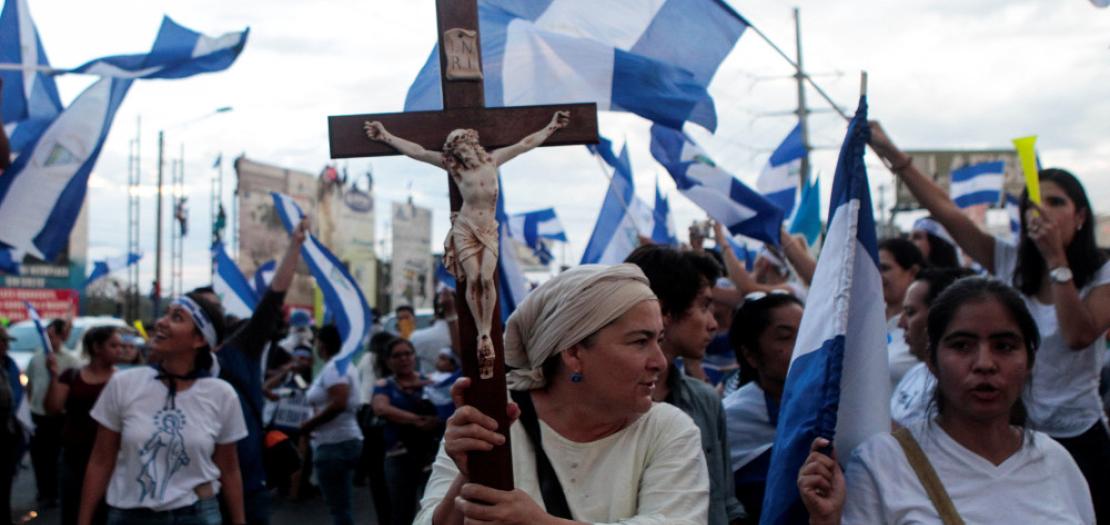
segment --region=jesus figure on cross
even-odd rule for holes
[[[368,139],[387,144],[406,156],[445,169],[458,187],[463,201],[461,208],[451,216],[451,229],[445,241],[444,265],[460,281],[466,281],[466,301],[475,318],[478,332],[477,351],[480,379],[488,379],[494,375],[495,351],[490,333],[496,301],[494,279],[499,253],[499,237],[496,207],[498,196],[498,166],[540,145],[557,130],[566,126],[569,121],[569,111],[557,111],[546,126],[512,145],[488,152],[480,145],[477,131],[470,129],[457,129],[449,133],[441,152],[430,151],[415,143],[393,135],[378,121],[363,123]]]

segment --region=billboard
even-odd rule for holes
[[[392,231],[392,260],[390,289],[391,307],[395,308],[402,305],[409,305],[415,308],[431,308],[434,291],[434,270],[431,246],[432,210],[413,205],[411,201],[403,203],[393,202],[391,215]]]
[[[237,191],[238,207],[238,265],[245,275],[251,276],[261,264],[271,260],[279,259],[288,246],[289,238],[274,209],[271,192],[277,191],[292,197],[309,217],[313,216],[316,206],[316,179],[311,173],[279,167],[250,160],[240,155],[234,163],[238,181]],[[295,277],[286,297],[287,304],[311,311],[313,303],[313,283],[307,267],[302,261],[298,266]]]
[[[369,304],[375,307],[377,302],[377,261],[374,249],[375,237],[374,204],[371,184],[362,189],[354,180],[349,185],[345,176],[340,177],[335,167],[328,167],[320,177],[317,190],[316,230],[318,239],[334,253],[344,264],[360,287]]]
[[[984,162],[1003,161],[1005,170],[1004,191],[1018,196],[1024,188],[1024,181],[1016,151],[1012,149],[986,149],[984,150],[920,150],[906,151],[905,153],[912,156],[912,162],[923,174],[936,182],[948,192],[951,171],[967,166]],[[920,205],[899,178],[895,177],[895,188],[896,200],[893,212],[921,209]]]

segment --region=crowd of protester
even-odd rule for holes
[[[691,229],[691,247],[640,246],[620,265],[570,268],[532,291],[507,322],[505,338],[515,490],[503,491],[468,483],[467,454],[504,443],[492,419],[461,401],[470,381],[461,377],[454,292],[437,292],[431,326],[421,327],[412,307],[398,306],[391,331],[376,323],[365,352],[347,366],[338,364],[342,338],[334,325],[316,326],[306,313],[283,307],[307,225],[300,224],[269,288],[249,320],[227,317],[210,287],[174,299],[145,342],[129,329],[96,326],[82,334],[81,356],[62,351],[38,354],[27,367],[27,387],[15,380],[5,331],[0,331],[4,373],[0,395],[4,505],[23,449],[30,455],[40,505],[60,505],[63,524],[133,523],[268,524],[273,497],[294,501],[321,495],[334,524],[353,524],[352,501],[367,490],[382,524],[473,522],[541,522],[546,516],[592,522],[758,524],[788,372],[816,263],[803,240],[783,233],[781,248],[762,251],[749,270],[716,227],[716,247],[706,247],[703,228]],[[855,450],[834,450],[820,437],[797,477],[802,499],[813,523],[1110,523],[1110,450],[1103,369],[1110,325],[1110,263],[1094,241],[1094,211],[1079,180],[1063,169],[1041,170],[1042,204],[1021,198],[1021,231],[1014,242],[985,234],[875,126],[872,145],[931,215],[915,222],[908,235],[880,240],[876,253],[887,320],[892,432],[874,436]],[[60,318],[46,324],[49,345],[62,350],[72,328]],[[35,431],[26,442],[14,412],[25,396]]]

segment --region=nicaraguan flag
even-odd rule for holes
[[[713,101],[706,88],[717,69],[749,24],[721,0],[608,0],[602,4],[577,0],[488,0],[479,3],[482,59],[487,107],[584,102],[596,102],[599,110],[625,111],[678,128],[687,120],[714,131],[717,122]],[[438,49],[433,49],[426,63],[409,90],[404,110],[438,110],[442,105]]]
[[[815,178],[812,184],[804,189],[797,211],[794,216],[788,231],[792,234],[801,233],[805,236],[808,244],[812,246],[817,240],[821,233],[819,180]]]
[[[599,144],[587,147],[614,168],[610,184],[596,223],[581,260],[580,264],[619,264],[639,245],[639,236],[648,234],[652,231],[654,220],[651,211],[644,202],[635,195],[631,168],[626,144],[622,149],[619,157],[613,156],[610,141],[601,137]]]
[[[984,204],[994,206],[1000,202],[1005,174],[1003,161],[983,162],[963,167],[952,171],[950,185],[950,196],[957,206],[961,208]]]
[[[260,265],[255,272],[251,284],[252,289],[256,297],[260,299],[266,292],[276,270],[276,260],[270,260]]]
[[[700,207],[735,235],[740,234],[775,246],[779,245],[784,214],[781,209],[725,171],[717,167],[703,150],[681,131],[656,124],[651,127],[651,152],[655,159],[665,167],[675,181],[680,192]]]
[[[0,272],[3,272],[11,274],[18,274],[20,270],[22,258],[22,254],[13,249],[0,247]]]
[[[754,263],[758,256],[757,252],[748,248],[746,244],[741,242],[732,236],[725,236],[729,247],[741,262],[745,264],[745,268],[748,272],[753,271]],[[718,249],[722,249],[722,247],[718,247]]]
[[[224,309],[229,314],[244,319],[249,318],[257,305],[257,296],[244,275],[236,264],[227,253],[223,244],[217,241],[211,245],[211,252],[213,268],[213,275],[212,288],[220,299]]]
[[[138,253],[131,253],[125,256],[116,257],[94,262],[93,267],[84,284],[84,288],[99,279],[110,274],[138,263],[144,254]]]
[[[657,177],[655,188],[655,204],[653,212],[653,225],[651,237],[653,242],[664,245],[677,246],[678,241],[674,224],[673,217],[670,212],[669,199],[662,194],[659,187],[658,179]]]
[[[119,55],[96,59],[76,68],[71,72],[119,78],[174,79],[227,69],[236,59],[246,44],[249,28],[239,32],[233,32],[215,37],[206,36],[178,24],[168,17],[164,17],[152,49],[146,54]]]
[[[50,64],[31,16],[27,0],[7,0],[0,15],[0,63],[20,65],[29,69],[15,70],[0,70],[0,79],[3,79],[1,115],[14,155],[21,152],[42,133],[63,108],[53,75],[33,68],[49,68]]]
[[[523,300],[530,290],[527,280],[514,252],[511,248],[512,244],[509,218],[505,212],[504,191],[499,191],[495,214],[499,225],[499,256],[498,263],[499,285],[499,300],[501,307],[502,322],[505,323],[510,315]],[[501,181],[499,172],[498,177],[499,187],[503,188]],[[454,287],[454,280],[447,285]]]
[[[326,308],[338,328],[342,341],[340,353],[335,357],[337,370],[342,375],[357,352],[361,349],[363,340],[367,337],[372,321],[370,309],[357,283],[335,255],[330,251],[312,235],[308,235],[301,249],[301,253],[322,293]],[[286,230],[291,233],[304,216],[303,212],[291,197],[273,191],[275,209]]]
[[[50,341],[46,334],[41,317],[37,311],[30,302],[24,301],[29,317],[33,322],[36,328],[44,353],[48,354],[53,351]]]
[[[826,240],[818,261],[785,384],[761,516],[761,524],[790,524],[808,522],[797,488],[797,476],[813,440],[819,436],[834,440],[840,459],[847,459],[855,446],[872,434],[890,431],[889,403],[890,397],[885,314],[878,263],[876,232],[864,158],[869,136],[866,99],[862,96],[855,116],[849,124],[847,135],[841,150],[834,178]]]
[[[85,199],[88,178],[95,164],[116,113],[131,84],[132,80],[104,78],[94,83],[76,98],[15,161],[0,179],[0,237],[3,244],[47,261],[53,260],[68,244],[70,233]]]
[[[1020,240],[1021,230],[1020,198],[1008,193],[1005,196],[1005,209],[1008,215],[1012,239],[1015,243]]]
[[[756,189],[770,201],[783,210],[785,216],[790,216],[795,205],[796,195],[801,179],[802,160],[806,154],[806,150],[802,140],[801,127],[798,123],[771,155],[756,182]]]
[[[550,240],[554,241],[567,242],[565,231],[553,208],[548,208],[539,210],[509,215],[510,236],[531,248],[542,264],[549,264],[553,257],[545,241]]]

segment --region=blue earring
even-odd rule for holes
[[[570,379],[572,383],[581,383],[583,379],[583,375],[581,373],[576,371],[571,374]]]

